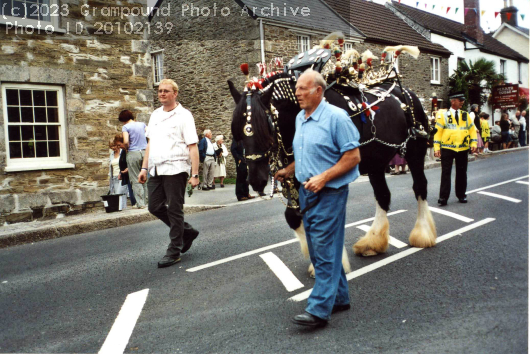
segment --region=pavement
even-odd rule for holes
[[[130,205],[126,210],[110,213],[106,213],[104,209],[100,211],[84,214],[59,218],[51,220],[26,222],[0,226],[0,248],[4,248],[17,245],[36,242],[44,240],[74,235],[156,220],[146,209],[131,208]],[[251,192],[256,198],[242,202],[237,201],[235,194],[235,185],[226,184],[223,189],[217,184],[215,190],[204,191],[195,189],[191,197],[186,194],[184,209],[185,214],[189,214],[214,209],[259,202],[265,199],[270,199],[269,195],[260,199],[256,192]],[[470,156],[469,161],[473,161],[488,158],[492,156],[524,150],[528,150],[528,146],[498,151],[477,156]],[[425,161],[425,169],[440,168],[440,162],[434,161]],[[360,176],[354,183],[368,182],[368,176]],[[270,190],[270,183],[264,191],[268,194]],[[394,177],[387,174],[388,179]],[[278,198],[275,194],[272,198]]]

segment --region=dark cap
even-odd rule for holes
[[[456,99],[465,100],[465,96],[463,92],[456,92],[458,93],[454,93],[449,96],[449,99]]]

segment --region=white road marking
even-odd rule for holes
[[[261,248],[236,255],[223,259],[209,263],[199,266],[188,269],[187,268],[187,272],[194,272],[215,266],[221,264],[252,255],[257,253],[261,253],[268,250],[279,247],[289,244],[294,243],[299,241],[295,238],[290,240],[267,246]],[[365,223],[369,221],[373,221],[374,217],[366,219],[346,225],[345,224],[345,228]],[[388,216],[400,213],[407,211],[408,210],[400,210],[387,214]]]
[[[290,240],[271,245],[267,246],[251,251],[250,251],[233,256],[206,264],[188,269],[186,270],[189,272],[194,272],[221,264],[235,260],[241,258],[265,251],[271,249],[283,246],[292,243],[298,242],[298,239],[292,239]]]
[[[482,191],[477,193],[497,198],[502,199],[513,202],[514,203],[518,203],[522,202],[521,200],[509,197],[494,193]]]
[[[393,246],[397,248],[402,248],[407,246],[409,245],[391,236],[389,236],[389,243]],[[357,226],[357,228],[362,230],[366,232],[370,229],[370,226],[368,225],[359,225],[361,226]]]
[[[368,222],[372,221],[376,218],[374,217],[370,217],[372,218],[369,218],[345,225],[345,228],[349,228],[350,227],[359,225],[364,224]],[[387,214],[387,216],[389,216],[405,212],[408,210],[397,210],[399,211],[392,212]]]
[[[529,175],[527,175],[525,176],[513,179],[503,182],[480,188],[471,191],[467,191],[466,194],[469,194],[477,192],[494,187],[505,184],[524,179],[529,177]]]
[[[474,221],[474,219],[468,218],[452,212],[434,207],[429,207],[429,209],[433,212],[441,214],[447,216],[463,221],[467,223]]]
[[[410,248],[377,262],[347,274],[346,276],[348,281],[370,272],[401,259],[420,251],[424,248]],[[441,242],[463,233],[491,222],[495,220],[495,218],[487,218],[456,230],[437,238],[437,243]],[[307,299],[313,289],[308,290],[289,298],[289,300],[299,302]]]
[[[529,182],[525,181],[517,181],[516,183],[522,184],[529,185]]]
[[[112,354],[123,353],[125,350],[143,307],[146,301],[149,289],[145,289],[143,290],[129,294],[126,299],[103,345],[98,353],[100,354],[107,353]]]
[[[272,252],[267,252],[269,253],[261,254],[260,256],[283,284],[288,292],[292,292],[293,291],[305,287],[296,277],[284,263]]]

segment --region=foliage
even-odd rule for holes
[[[469,63],[464,60],[459,62],[457,69],[449,79],[450,92],[463,92],[466,97],[465,110],[467,106],[475,103],[479,105],[479,112],[483,104],[488,101],[488,94],[493,87],[503,82],[505,78],[503,74],[498,74],[495,69],[496,65],[494,61],[488,61],[482,57],[474,62],[469,59]]]

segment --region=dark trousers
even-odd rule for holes
[[[247,164],[244,162],[242,162],[237,165],[236,176],[236,186],[235,190],[236,196],[239,199],[243,197],[248,197],[249,193],[249,184],[247,178],[248,177]]]
[[[455,186],[455,190],[457,198],[461,199],[466,197],[467,181],[467,176],[468,156],[469,150],[466,150],[458,152],[451,150],[441,148],[441,178],[439,198],[447,200],[449,198],[451,189],[451,175],[453,160],[455,161],[456,171]]]
[[[184,240],[194,228],[191,225],[185,222],[183,208],[185,191],[188,175],[184,172],[176,175],[164,175],[150,176],[148,183],[148,208],[150,213],[154,215],[170,227],[169,237],[170,241],[165,255],[174,258],[178,258],[182,249]]]

